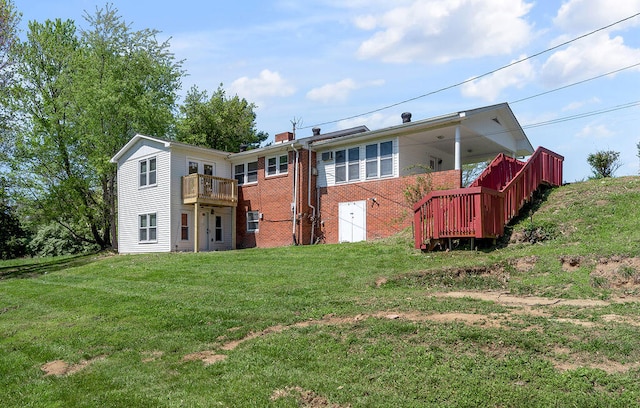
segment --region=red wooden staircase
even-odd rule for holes
[[[562,182],[562,170],[564,157],[540,146],[526,163],[500,153],[470,187],[451,190],[433,191],[427,195],[414,206],[415,247],[419,249],[430,250],[443,239],[474,238],[497,238],[503,234],[505,225],[515,216],[538,188],[543,185],[559,186]]]

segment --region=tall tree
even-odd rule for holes
[[[19,153],[16,157],[15,168],[19,173],[32,176],[24,179],[24,185],[44,217],[43,223],[53,219],[81,240],[107,248],[115,245],[116,195],[116,167],[108,161],[134,133],[165,135],[171,130],[182,70],[168,49],[169,43],[158,43],[155,30],[132,31],[112,7],[108,6],[85,18],[90,26],[78,34],[72,21],[47,21],[43,24],[31,22],[27,41],[21,48],[19,70],[22,82],[16,92],[18,105],[28,118],[28,127],[21,133]]]
[[[56,221],[73,232],[76,225],[90,225],[93,237],[89,237],[76,233],[78,239],[99,240],[98,229],[93,208],[96,199],[91,183],[92,172],[86,166],[81,153],[79,137],[74,125],[78,120],[73,98],[73,77],[79,44],[74,22],[58,20],[42,23],[30,22],[26,42],[20,45],[17,71],[21,79],[13,89],[15,108],[20,110],[26,119],[16,138],[16,149],[12,163],[15,179],[20,181],[20,187],[31,205],[23,207],[30,208],[43,222]]]
[[[116,247],[116,167],[108,161],[130,138],[134,133],[165,136],[171,132],[174,121],[174,111],[182,75],[181,64],[169,51],[169,43],[157,41],[158,31],[149,29],[134,31],[118,14],[117,9],[107,6],[102,9],[97,9],[95,15],[85,15],[91,29],[82,31],[81,42],[81,56],[75,80],[76,98],[81,115],[78,123],[83,135],[83,151],[90,167],[96,171],[97,187],[101,191],[100,210],[101,228],[105,245],[112,244]]]
[[[254,148],[269,137],[267,133],[257,131],[255,123],[256,117],[254,110],[256,105],[236,96],[228,98],[221,83],[218,88],[209,98],[206,91],[201,91],[195,86],[188,91],[184,103],[180,108],[181,117],[178,122],[177,131],[178,141],[230,152],[238,152],[243,145],[248,148]]]
[[[17,33],[20,16],[11,0],[0,0],[0,89],[6,90],[0,93],[0,167],[7,160],[12,150],[13,143],[13,127],[15,121],[9,106],[8,92],[6,92],[10,87],[15,77],[15,72],[14,55],[13,51],[18,41]]]

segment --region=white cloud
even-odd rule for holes
[[[554,53],[544,64],[542,68],[542,79],[546,86],[554,87],[596,76],[635,64],[640,60],[640,49],[636,49],[626,46],[622,37],[618,36],[611,38],[605,33],[591,35],[588,41],[576,41],[566,48]],[[637,66],[635,70],[640,70]]]
[[[465,83],[461,89],[462,95],[466,97],[473,97],[480,98],[489,102],[497,100],[503,90],[513,86],[520,88],[524,86],[534,78],[534,69],[529,60],[514,65],[510,67],[473,81]],[[527,56],[521,56],[518,60],[525,58]],[[511,63],[518,61],[514,59]]]
[[[487,0],[483,1],[467,0],[415,0],[407,4],[398,5],[384,13],[361,16],[354,20],[357,27],[364,29],[377,30],[371,37],[360,45],[357,54],[361,59],[376,58],[387,62],[406,63],[416,61],[435,63],[443,63],[454,59],[506,54],[511,53],[527,44],[531,36],[532,27],[524,18],[534,4],[520,0]]]
[[[576,101],[569,104],[562,108],[562,111],[570,111],[578,109],[586,105],[591,104],[597,104],[601,102],[599,98],[595,97],[593,97],[589,99],[588,100]]]
[[[363,125],[367,126],[371,130],[379,129],[399,125],[402,123],[400,114],[383,114],[378,112],[373,114],[339,121],[337,124],[338,129],[345,129]]]
[[[283,97],[292,95],[295,91],[295,88],[282,78],[279,73],[265,69],[262,70],[257,78],[242,77],[237,79],[232,82],[229,88],[232,94],[237,94],[242,97],[252,101],[267,97]]]
[[[348,78],[335,83],[327,84],[309,91],[306,96],[310,101],[325,103],[345,102],[352,91],[365,87],[374,86],[380,86],[384,84],[384,80],[377,80],[359,84],[352,79]]]
[[[589,139],[593,140],[598,139],[604,139],[612,137],[614,134],[614,132],[610,130],[604,125],[595,125],[589,124],[581,129],[576,135],[577,138],[584,139]]]
[[[575,33],[580,33],[587,32],[610,24],[637,13],[640,9],[640,0],[630,0],[618,1],[614,4],[609,0],[569,0],[560,7],[554,21],[557,26],[568,32]],[[634,18],[629,21],[613,27],[612,30],[618,30],[633,25],[640,25],[640,19]]]

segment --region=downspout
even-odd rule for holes
[[[307,201],[308,205],[312,210],[311,222],[312,222],[311,228],[310,241],[309,243],[310,245],[314,243],[314,231],[315,225],[316,207],[312,205],[311,200],[312,175],[311,149],[311,143],[307,143],[306,145],[308,153],[308,194]]]
[[[291,146],[295,153],[294,170],[294,186],[293,190],[292,213],[292,235],[293,245],[297,245],[296,232],[297,205],[298,185],[298,176],[299,152],[292,143]]]

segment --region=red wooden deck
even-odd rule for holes
[[[432,191],[414,206],[415,247],[421,249],[431,249],[438,240],[452,238],[496,238],[503,234],[505,225],[515,216],[541,185],[558,186],[562,184],[562,170],[564,157],[540,146],[526,163],[506,156],[502,154],[498,155],[470,187],[452,190]]]

